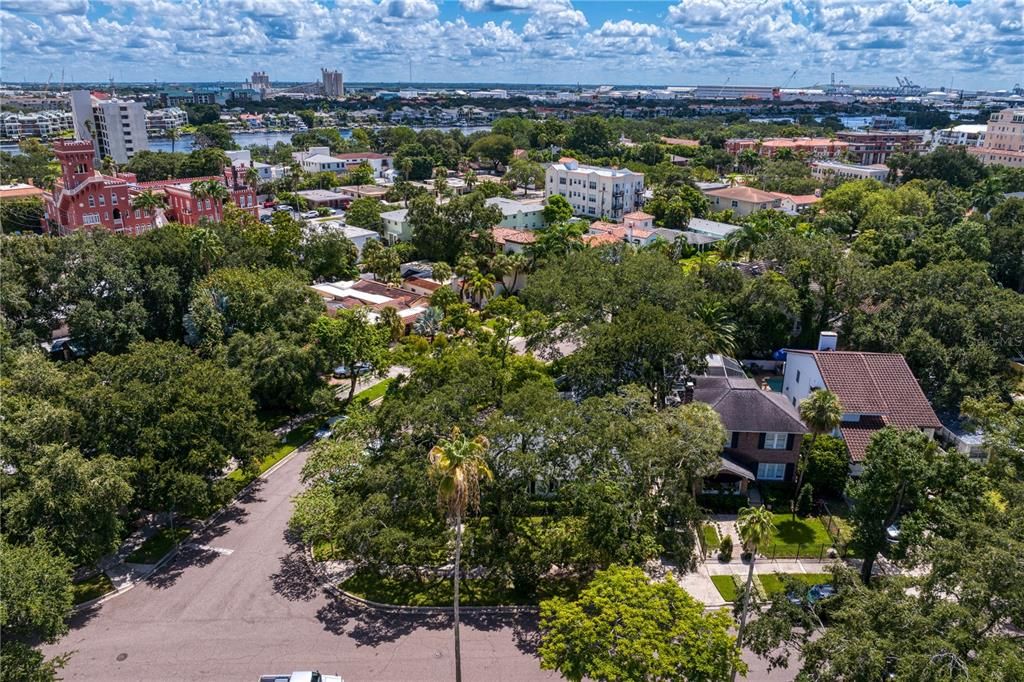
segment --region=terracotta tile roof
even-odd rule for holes
[[[635,211],[628,213],[623,216],[624,219],[645,220],[649,220],[654,218],[655,216],[649,214],[642,211]]]
[[[43,196],[46,193],[40,188],[26,184],[11,184],[9,185],[0,185],[0,199],[13,199],[23,197]]]
[[[596,247],[611,244],[616,244],[621,242],[621,238],[609,233],[601,233],[599,234],[591,234],[583,235],[582,240],[587,246]]]
[[[711,190],[705,192],[706,195],[720,197],[725,199],[757,203],[771,203],[779,199],[772,193],[745,186],[735,186],[721,189]]]
[[[859,422],[840,424],[840,430],[848,450],[851,461],[856,462],[864,461],[866,454],[866,449],[873,435],[885,426],[886,422],[884,418],[875,416],[862,416]]]
[[[835,393],[846,411],[855,413],[884,415],[888,424],[903,428],[938,428],[940,423],[903,356],[898,354],[845,351],[793,351],[812,355],[827,389]]]
[[[817,202],[821,200],[821,197],[813,194],[807,195],[795,195],[778,192],[770,192],[780,199],[788,199],[799,205],[809,205]]]
[[[592,230],[608,233],[620,227],[619,224],[598,220],[591,223],[590,228]]]
[[[526,230],[517,230],[512,228],[498,227],[493,227],[492,232],[496,243],[501,244],[509,243],[526,244],[530,244],[536,242],[536,236],[533,232]]]
[[[662,137],[661,140],[664,144],[676,146],[697,147],[700,145],[699,140],[667,137]]]
[[[402,283],[432,291],[439,289],[444,286],[443,284],[430,280],[418,277],[410,277]]]

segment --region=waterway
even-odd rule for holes
[[[290,143],[295,132],[286,132],[242,132],[232,134],[236,144],[243,148],[255,146],[273,146],[278,142]],[[441,126],[427,126],[421,127],[413,126],[414,130],[436,129],[444,132],[456,129],[460,130],[466,135],[480,131],[486,132],[491,130],[490,126],[471,126],[463,127]],[[175,152],[189,152],[193,150],[194,144],[194,136],[190,134],[180,136],[174,143],[173,148]],[[151,137],[149,141],[149,151],[172,151],[171,141],[165,138]],[[16,143],[5,143],[0,146],[0,151],[6,152],[17,155],[20,151]],[[349,139],[352,134],[351,129],[338,128],[342,138]]]

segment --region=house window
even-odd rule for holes
[[[112,194],[111,197],[111,203],[112,205],[116,205],[118,203],[116,194]]]
[[[100,218],[98,213],[94,213],[92,214],[84,214],[82,218],[83,224],[88,225],[94,225],[100,223]]]
[[[738,201],[733,200],[732,202],[731,200],[731,207],[733,208],[737,208],[738,206]]]
[[[208,210],[212,209],[211,208],[211,201],[210,199],[206,199],[205,202],[205,208]]]
[[[134,212],[134,216],[137,220],[141,218],[141,210],[139,209],[135,209]]]
[[[105,198],[102,194],[98,196],[99,204],[100,206],[104,206],[106,205]]]
[[[786,433],[766,433],[765,436],[763,449],[776,450],[782,450],[786,449],[788,434]]]
[[[96,207],[95,206],[95,201],[94,197],[90,195],[88,198],[88,204],[90,208]]]
[[[782,463],[758,463],[757,479],[766,480],[784,480],[786,464]]]
[[[564,185],[566,184],[566,178],[562,177],[560,178],[559,179],[559,184]]]

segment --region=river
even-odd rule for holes
[[[273,146],[278,142],[290,143],[294,132],[242,132],[232,134],[236,144],[243,148],[254,146]],[[491,130],[490,126],[470,126],[464,127],[442,126],[411,126],[414,130],[419,131],[429,129],[435,129],[444,132],[457,129],[467,135],[480,131],[487,132]],[[191,152],[194,145],[194,135],[186,134],[178,138],[173,145],[175,152]],[[171,141],[165,138],[154,138],[149,139],[149,150],[170,152],[172,148]],[[17,155],[20,151],[16,143],[5,143],[0,146],[0,151],[6,152]],[[339,132],[343,138],[350,138],[352,134],[351,129],[339,128]]]

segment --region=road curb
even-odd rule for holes
[[[401,613],[427,615],[447,615],[453,613],[454,607],[398,605],[375,602],[347,592],[336,585],[327,574],[321,562],[316,561],[313,557],[311,547],[305,546],[304,551],[306,561],[320,577],[322,587],[335,597],[368,609],[392,613]],[[529,605],[495,605],[493,606],[460,606],[460,612],[479,613],[516,614],[525,613],[536,614],[540,607]]]
[[[194,529],[162,557],[145,573],[138,578],[119,588],[93,599],[74,606],[71,610],[73,614],[101,604],[130,590],[147,579],[174,559],[180,551],[182,545],[187,543],[198,532],[204,530],[214,523],[229,507],[245,494],[259,481],[270,475],[293,457],[299,451],[310,444],[315,439],[311,438],[301,444],[266,471],[257,476],[233,496],[229,503],[224,505]]]

